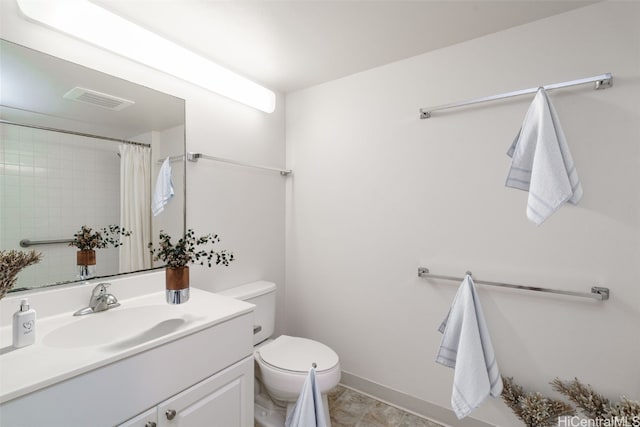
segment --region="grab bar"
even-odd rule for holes
[[[552,289],[535,286],[516,285],[512,284],[478,280],[474,279],[474,283],[508,288],[542,292],[589,298],[603,301],[604,300],[609,300],[610,292],[609,288],[597,286],[592,287],[590,293],[582,292],[568,291]],[[418,267],[418,276],[424,278],[434,278],[461,282],[464,278],[442,275],[431,274],[429,268],[422,267]],[[467,271],[467,274],[472,275],[471,271]]]
[[[28,239],[24,239],[19,242],[19,243],[21,247],[28,247],[36,245],[58,244],[61,243],[68,243],[72,242],[72,239],[59,239],[47,240],[33,241]]]

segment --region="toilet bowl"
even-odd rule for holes
[[[321,394],[326,394],[336,386],[341,378],[341,374],[338,355],[330,348],[319,342],[303,338],[282,335],[254,351],[254,356],[259,372],[256,372],[270,396],[278,402],[284,402],[288,403],[296,401],[312,366],[316,364],[316,380]]]
[[[341,376],[339,357],[331,348],[324,344],[310,339],[285,335],[272,338],[275,321],[275,283],[260,281],[223,291],[221,294],[243,300],[256,305],[254,312],[254,352],[256,385],[255,390],[255,424],[261,427],[283,427],[285,418],[295,405],[311,368],[315,365],[316,381],[322,397],[327,427],[331,427],[327,393],[339,384]]]

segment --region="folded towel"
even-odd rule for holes
[[[157,216],[162,212],[169,201],[173,198],[174,194],[171,165],[169,156],[164,161],[159,171],[153,196],[152,205],[152,210],[153,216]]]
[[[294,407],[287,417],[285,423],[285,427],[326,427],[327,424],[324,409],[322,398],[315,376],[315,368],[311,368],[305,381],[301,392]]]
[[[448,315],[440,326],[439,330],[443,335],[435,362],[454,368],[454,376],[451,403],[458,419],[464,418],[484,401],[488,396],[499,397],[502,391],[503,385],[483,313],[471,276],[467,275],[458,290]]]
[[[576,205],[584,194],[562,129],[555,110],[544,89],[540,87],[526,115],[522,126],[507,154],[513,158],[505,186],[528,191],[527,218],[539,226],[567,201]]]

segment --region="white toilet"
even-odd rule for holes
[[[286,414],[292,409],[302,389],[305,380],[312,365],[316,364],[316,380],[323,398],[325,417],[328,423],[327,427],[331,427],[327,397],[327,393],[339,383],[341,376],[339,357],[331,348],[319,342],[308,339],[283,335],[272,339],[275,321],[276,285],[270,282],[260,281],[222,291],[220,294],[243,300],[256,305],[254,312],[254,358],[256,363],[255,412],[256,425],[262,427],[283,427]]]

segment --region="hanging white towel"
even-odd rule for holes
[[[163,162],[157,177],[152,203],[152,212],[155,217],[162,212],[169,201],[173,198],[174,194],[171,165],[169,156]]]
[[[583,192],[573,160],[556,112],[544,89],[540,87],[526,115],[521,129],[507,153],[512,159],[505,186],[528,191],[527,218],[539,226],[567,201],[575,205],[581,199]]]
[[[317,384],[315,374],[315,368],[311,368],[305,381],[301,392],[294,407],[287,417],[284,427],[325,427],[327,425],[322,397]]]
[[[439,330],[443,335],[436,359],[436,362],[454,369],[454,376],[451,403],[458,419],[464,418],[482,403],[488,396],[499,397],[502,391],[503,385],[483,313],[471,276],[467,275],[458,290],[448,314],[440,326]]]

